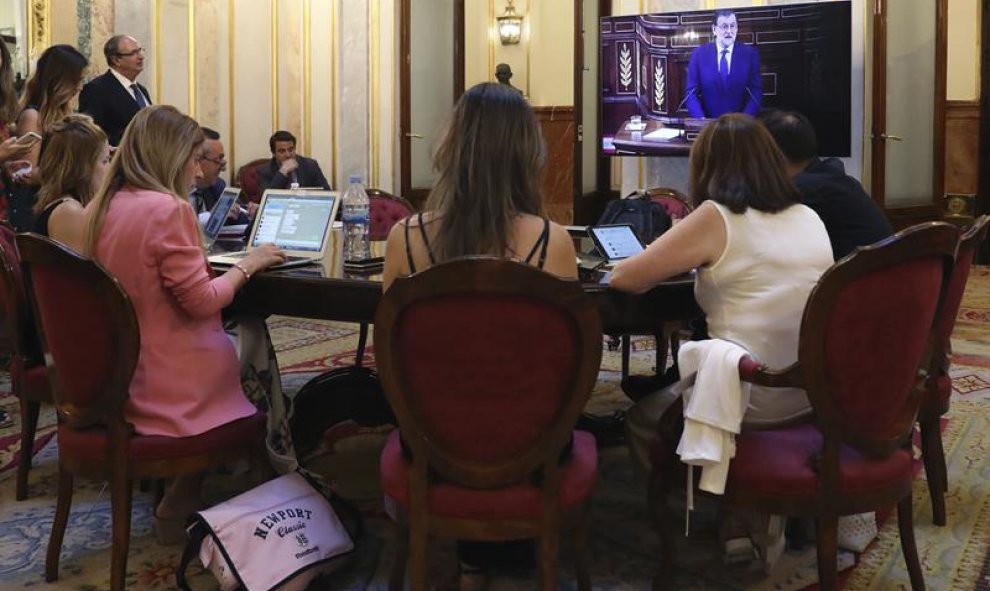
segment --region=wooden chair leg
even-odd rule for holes
[[[396,546],[395,557],[390,573],[389,580],[389,591],[402,591],[404,586],[409,552],[409,530],[396,522],[393,527],[395,542]]]
[[[411,591],[427,591],[429,580],[429,537],[426,528],[426,521],[425,516],[418,516],[410,512],[409,519],[409,531],[408,535],[410,588]]]
[[[660,567],[652,582],[652,591],[662,591],[669,588],[669,583],[672,577],[676,555],[676,545],[667,507],[667,490],[664,475],[655,469],[649,476],[647,495],[648,506],[661,542],[660,555]]]
[[[132,483],[127,477],[125,470],[118,469],[113,471],[111,487],[112,535],[111,562],[111,591],[125,591],[126,585],[126,573],[130,533],[132,501]]]
[[[58,578],[60,553],[72,502],[73,488],[73,475],[59,466],[57,504],[47,549],[45,568],[45,582],[55,582]]]
[[[588,558],[587,541],[588,523],[590,519],[590,507],[586,506],[577,522],[573,536],[573,557],[575,572],[576,583],[578,591],[591,591],[592,587],[588,570]]]
[[[654,336],[656,342],[655,353],[655,373],[658,375],[663,375],[665,370],[668,350],[668,342],[666,334],[666,325],[661,330],[655,333]]]
[[[630,360],[631,338],[629,335],[621,335],[621,376],[623,379],[629,376],[630,366]]]
[[[938,419],[926,421],[920,423],[922,454],[932,506],[933,521],[935,525],[942,526],[946,524],[945,496],[947,479],[944,473],[944,452],[942,448]]]
[[[909,494],[898,502],[897,508],[898,518],[898,526],[902,549],[910,579],[912,591],[925,591],[925,584],[921,567],[917,552],[913,526],[913,517],[912,496]]]
[[[838,518],[835,514],[828,516],[820,516],[816,517],[817,541],[817,551],[819,582],[819,590],[824,591],[838,591],[837,558],[837,540]]]
[[[32,463],[37,424],[41,406],[39,402],[28,400],[23,394],[20,398],[21,424],[21,457],[17,468],[16,491],[16,500],[20,501],[27,498],[28,488],[28,478]]]
[[[540,578],[540,588],[544,591],[558,591],[559,529],[558,527],[552,529],[544,525],[544,530],[540,538],[539,574]]]

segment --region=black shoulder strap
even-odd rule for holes
[[[538,260],[537,268],[543,269],[546,260],[549,238],[549,220],[544,217],[544,226],[540,236],[528,255],[524,260],[528,264],[536,253],[539,248],[540,251],[540,256]]]
[[[197,516],[194,524],[189,530],[189,538],[184,549],[178,566],[176,572],[176,584],[183,591],[193,591],[188,583],[186,576],[186,572],[190,563],[198,556],[202,544],[208,534],[209,529],[201,518]]]
[[[411,218],[407,218],[404,222],[404,235],[407,260],[410,274],[416,273],[415,265],[411,251],[409,231],[409,227],[411,222]]]
[[[436,263],[435,257],[429,242],[423,221],[423,212],[418,213],[418,222],[423,243],[428,255],[431,265],[435,265]]]

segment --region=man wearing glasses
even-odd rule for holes
[[[736,15],[732,10],[719,10],[714,13],[712,31],[714,41],[697,47],[692,53],[687,70],[687,85],[684,101],[692,118],[715,118],[727,112],[742,112],[755,116],[760,109],[762,97],[759,53],[751,46],[736,42],[738,27]]]
[[[126,127],[139,110],[151,104],[150,95],[144,86],[136,82],[136,78],[144,69],[145,51],[134,38],[124,35],[117,35],[110,38],[104,45],[104,54],[110,68],[106,73],[93,79],[84,86],[79,99],[80,111],[89,114],[105,132],[111,145],[117,146]]]
[[[222,142],[219,133],[209,127],[201,127],[205,137],[200,163],[202,176],[196,179],[196,186],[189,196],[190,203],[197,214],[203,214],[207,217],[226,187],[226,183],[219,175],[226,170],[227,163]],[[244,211],[236,202],[228,215],[227,224],[239,224],[248,222],[248,214],[254,211]]]

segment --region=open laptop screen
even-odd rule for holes
[[[207,247],[211,246],[216,241],[227,218],[231,208],[240,193],[240,189],[236,188],[227,188],[221,194],[214,206],[207,220],[204,225],[204,234],[206,238]]]
[[[616,225],[594,226],[588,229],[601,255],[611,262],[619,261],[639,253],[644,250],[631,225],[620,224]]]
[[[258,226],[252,237],[251,247],[255,247],[263,243],[274,243],[282,249],[296,251],[321,252],[328,225],[332,223],[332,217],[336,196],[332,195],[315,197],[288,193],[282,194],[269,190],[262,210],[258,212]]]

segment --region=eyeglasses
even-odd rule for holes
[[[738,25],[734,23],[730,24],[715,25],[715,28],[723,32],[735,31],[738,30]]]
[[[211,162],[217,165],[222,169],[226,168],[227,162],[224,156],[216,159],[208,157],[204,155],[200,159]]]
[[[116,55],[119,57],[129,57],[145,53],[145,48],[139,47],[129,52],[123,53],[117,53]]]

